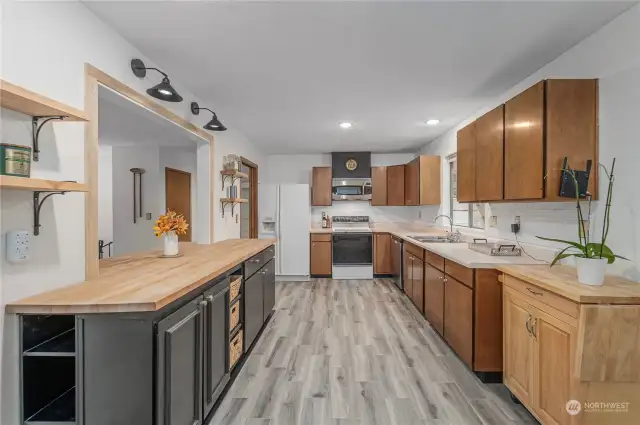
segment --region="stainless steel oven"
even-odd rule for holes
[[[357,179],[334,179],[332,181],[332,199],[337,201],[344,200],[360,200],[364,201],[371,200],[372,194],[371,178]]]
[[[334,233],[332,246],[333,256],[333,266],[369,266],[373,264],[373,236],[371,232],[365,233],[357,233],[353,232],[343,233]]]

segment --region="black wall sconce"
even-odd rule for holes
[[[154,70],[160,73],[164,76],[162,82],[151,88],[146,90],[149,95],[160,100],[171,102],[181,102],[183,99],[171,85],[167,74],[156,68],[150,67],[146,67],[141,59],[131,59],[131,68],[135,76],[141,79],[146,77],[146,70]]]
[[[206,110],[212,113],[213,115],[212,119],[202,128],[213,131],[225,131],[228,129],[219,121],[215,112],[207,108],[200,108],[197,102],[191,102],[191,111],[193,115],[199,115],[199,110]]]

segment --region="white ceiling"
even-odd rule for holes
[[[198,142],[204,140],[156,113],[103,86],[99,86],[99,144],[104,145],[126,147],[144,146],[149,147],[180,147],[195,150]]]
[[[163,66],[163,70],[207,102],[206,106],[216,110],[222,122],[237,129],[267,152],[292,153],[343,150],[398,151],[416,148],[431,140],[549,62],[631,6],[634,2],[396,2],[91,2],[87,6],[146,55]],[[441,125],[428,128],[423,122],[429,118],[440,118]],[[342,120],[353,121],[353,128],[345,131],[337,126]]]

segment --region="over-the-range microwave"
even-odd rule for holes
[[[339,201],[347,201],[351,200],[366,201],[371,200],[372,196],[372,191],[371,180],[370,178],[360,179],[361,178],[355,179],[334,179],[332,181],[332,200]]]

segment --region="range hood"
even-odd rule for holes
[[[371,152],[332,152],[332,179],[371,179]]]

